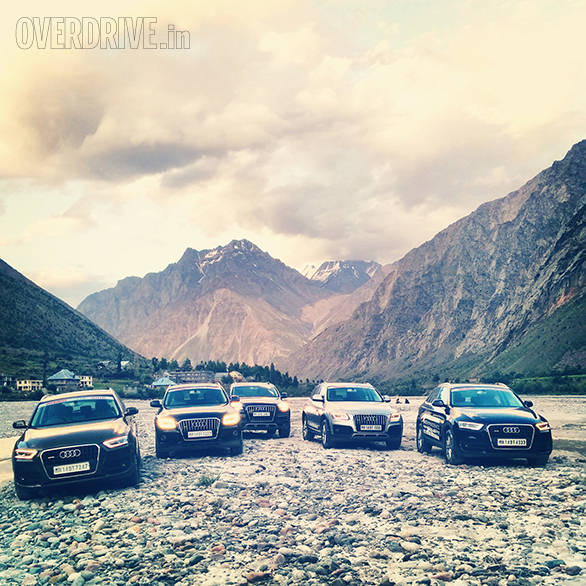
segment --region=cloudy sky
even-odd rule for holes
[[[186,2],[104,2],[91,9],[74,2],[28,2],[0,8],[0,257],[42,286],[76,306],[86,294],[114,284],[120,278],[157,271],[179,258],[186,247],[209,248],[246,237],[274,256],[295,267],[332,258],[360,258],[391,262],[481,204],[514,190],[586,136],[586,55],[583,32],[586,4],[584,0],[478,1],[421,0]],[[16,42],[16,22],[22,16],[157,17],[157,36],[164,38],[169,24],[190,32],[190,50],[20,49]]]

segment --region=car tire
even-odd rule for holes
[[[416,433],[416,441],[417,451],[421,453],[431,453],[432,446],[428,440],[425,437],[423,433],[422,425],[418,423]]]
[[[462,459],[452,430],[448,428],[445,432],[444,437],[444,456],[447,463],[451,465],[457,465],[462,463]]]
[[[321,425],[321,441],[323,448],[328,449],[332,448],[336,445],[333,437],[332,438],[332,433],[328,424],[324,418]]]
[[[140,483],[140,468],[139,457],[137,454],[134,459],[134,463],[132,464],[127,477],[125,481],[125,486],[132,487],[137,487]]]
[[[544,456],[529,457],[528,460],[528,464],[532,467],[545,467],[549,459],[549,454]]]
[[[400,436],[394,438],[390,438],[385,441],[386,445],[386,448],[390,450],[395,450],[400,448],[402,440],[402,435],[398,435]]]
[[[157,439],[154,441],[156,442],[155,449],[156,453],[156,457],[159,458],[164,459],[169,457],[169,451],[161,445],[161,442]]]
[[[17,496],[19,500],[24,501],[34,499],[37,495],[37,491],[34,489],[32,489],[15,484],[15,491]]]
[[[309,428],[307,420],[304,416],[302,422],[302,431],[303,439],[307,441],[311,441],[313,440],[315,435],[313,431]]]
[[[279,430],[279,437],[282,438],[288,438],[290,435],[290,424],[278,428],[280,429]]]
[[[230,448],[230,454],[233,456],[241,455],[243,452],[243,441],[241,440],[239,444],[235,446]]]

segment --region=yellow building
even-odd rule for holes
[[[79,380],[80,378],[80,388],[87,388],[85,389],[93,388],[93,377],[90,375],[80,375]]]
[[[42,390],[43,386],[42,380],[23,379],[21,380],[17,380],[16,385],[17,390],[22,391],[31,391]]]

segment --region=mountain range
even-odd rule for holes
[[[28,279],[5,262],[0,259],[0,373],[41,378],[44,366],[56,365],[59,360],[65,360],[71,368],[84,368],[100,360],[115,360],[119,358],[132,360],[134,353],[78,312]]]
[[[364,378],[375,381],[445,377],[478,377],[498,371],[534,374],[567,368],[586,369],[585,258],[586,226],[586,140],[573,146],[566,156],[507,196],[484,204],[396,262],[382,266],[375,262],[334,260],[305,268],[301,274],[247,240],[235,240],[222,247],[199,251],[188,247],[180,259],[160,272],[122,279],[116,286],[90,295],[74,310],[1,261],[0,266],[0,369],[22,369],[33,354],[37,363],[48,353],[75,358],[129,358],[135,353],[197,362],[210,359],[274,365],[304,378]]]

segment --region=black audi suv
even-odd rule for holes
[[[77,483],[95,482],[99,480],[119,480],[129,485],[137,485],[139,481],[140,454],[135,417],[138,411],[135,407],[126,408],[115,392],[110,390],[82,391],[43,397],[36,406],[28,424],[25,420],[14,421],[13,428],[24,431],[15,444],[12,455],[15,491],[20,499],[32,498],[45,489]]]
[[[270,383],[255,382],[251,383],[232,383],[230,390],[231,397],[238,396],[242,405],[242,411],[244,418],[243,430],[265,430],[270,437],[278,430],[280,437],[285,438],[290,436],[290,404],[283,399],[287,397],[286,393],[280,393],[276,386]]]
[[[303,408],[302,419],[303,439],[312,440],[316,434],[320,434],[323,447],[330,448],[343,441],[367,442],[384,442],[389,449],[398,449],[401,445],[403,430],[403,416],[391,406],[389,397],[384,397],[370,384],[333,382],[325,382],[318,385]]]
[[[416,438],[418,452],[429,452],[434,445],[441,448],[448,463],[457,464],[468,458],[526,459],[532,465],[546,465],[552,450],[552,436],[549,423],[543,416],[535,412],[531,401],[523,401],[509,388],[503,384],[452,384],[446,383],[434,388],[419,409],[416,424]]]
[[[165,458],[183,451],[194,450],[206,450],[213,447],[228,448],[232,455],[242,454],[243,448],[241,407],[236,396],[232,403],[220,383],[195,383],[169,386],[162,400],[151,400],[151,406],[160,409],[155,418],[155,444],[157,457]]]

